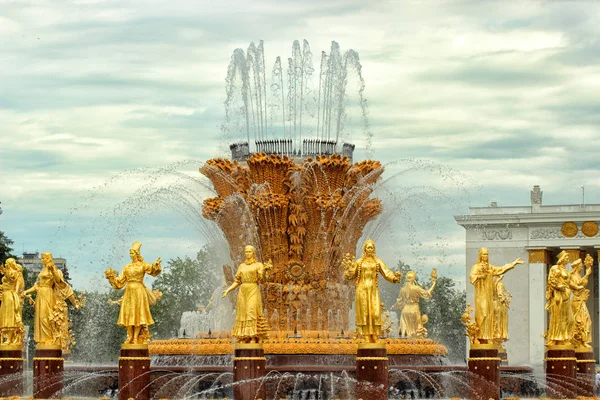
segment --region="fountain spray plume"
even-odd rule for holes
[[[364,85],[358,53],[351,49],[342,54],[338,43],[332,42],[329,54],[322,52],[317,83],[313,82],[314,67],[309,43],[305,39],[301,44],[296,39],[292,46],[292,55],[288,58],[285,72],[281,57],[277,57],[271,70],[270,84],[267,80],[263,40],[257,46],[252,42],[246,51],[238,48],[233,52],[226,79],[225,121],[223,125],[223,131],[229,141],[244,141],[249,145],[254,142],[253,150],[259,152],[266,151],[265,147],[272,150],[267,152],[300,156],[340,152],[338,144],[352,139],[352,134],[345,129],[350,119],[345,106],[355,97],[361,111],[359,118],[362,122],[358,128],[363,131],[369,152],[371,144],[366,101],[363,95]],[[348,92],[348,81],[351,76],[358,81],[357,92],[353,94]]]

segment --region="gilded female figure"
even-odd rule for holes
[[[24,289],[24,281],[22,273],[22,266],[16,263],[15,258],[8,258],[4,266],[0,265],[0,272],[4,275],[2,279],[2,289],[0,293],[0,345],[19,345],[23,343],[24,327],[22,321],[22,305],[21,294]]]
[[[37,344],[48,345],[53,345],[63,349],[67,349],[70,341],[68,314],[67,305],[65,300],[69,299],[72,304],[79,310],[80,304],[75,297],[72,287],[64,281],[62,272],[55,265],[51,253],[46,252],[41,254],[41,259],[43,267],[38,276],[37,282],[29,289],[23,292],[24,296],[34,292],[36,293],[36,297],[34,305],[34,339]]]
[[[247,343],[252,342],[260,343],[262,340],[267,338],[269,329],[267,321],[264,316],[261,295],[258,284],[266,280],[266,272],[273,267],[270,260],[264,265],[256,260],[255,255],[255,250],[253,246],[247,245],[244,250],[245,260],[238,268],[235,277],[234,281],[227,289],[222,292],[222,298],[238,287],[240,288],[237,298],[236,313],[235,324],[232,331],[232,336],[239,341]]]
[[[153,305],[160,299],[161,293],[157,291],[151,291],[144,285],[143,281],[145,274],[156,276],[160,274],[162,270],[160,257],[154,264],[146,263],[140,253],[141,243],[134,241],[129,252],[132,262],[124,266],[120,274],[117,276],[116,271],[110,268],[105,271],[105,276],[113,288],[118,289],[126,288],[123,296],[120,300],[120,310],[117,325],[126,327],[127,331],[127,335],[126,344],[145,344],[149,338],[148,327],[154,323],[150,310],[150,306]]]
[[[558,256],[557,264],[551,267],[548,274],[546,293],[546,309],[550,314],[548,324],[548,330],[546,334],[546,346],[561,345],[570,345],[573,333],[574,320],[571,302],[571,289],[570,274],[565,266],[570,262],[569,254],[563,250]]]
[[[512,295],[506,288],[503,282],[504,275],[494,276],[494,325],[495,323],[494,332],[494,340],[501,345],[504,342],[508,340],[508,315],[511,299],[512,301]]]
[[[416,272],[412,271],[407,272],[405,279],[405,284],[400,291],[400,295],[397,300],[396,305],[391,309],[400,309],[401,313],[399,335],[409,337],[427,337],[427,331],[424,326],[427,320],[427,316],[421,313],[419,303],[421,298],[426,299],[431,299],[432,293],[435,287],[437,279],[437,272],[434,268],[431,274],[432,286],[426,290],[419,285],[416,281]]]
[[[489,252],[487,248],[480,248],[479,251],[477,263],[472,266],[470,277],[470,281],[474,287],[475,309],[475,321],[478,328],[478,333],[476,338],[478,343],[490,343],[494,338],[494,298],[493,300],[494,286],[493,277],[502,275],[513,268],[518,264],[522,264],[525,262],[518,258],[513,262],[501,267],[497,267],[489,264]]]
[[[590,293],[589,289],[586,288],[588,284],[588,279],[591,274],[593,261],[591,256],[587,255],[584,260],[586,271],[583,277],[581,276],[582,264],[581,259],[576,260],[571,264],[572,270],[570,276],[570,285],[573,293],[572,302],[572,311],[574,319],[573,337],[572,342],[576,349],[581,348],[591,348],[590,344],[592,340],[591,332],[592,326],[591,318],[586,303]]]
[[[355,280],[356,292],[356,325],[358,334],[366,338],[367,342],[372,343],[376,342],[381,333],[382,322],[381,309],[382,308],[378,286],[378,278],[380,274],[387,280],[393,283],[399,283],[401,278],[401,272],[394,273],[390,270],[381,259],[377,258],[375,244],[372,240],[367,240],[364,245],[362,257],[355,261],[349,253],[343,261],[345,278],[349,280]]]

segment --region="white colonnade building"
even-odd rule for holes
[[[592,320],[593,347],[595,356],[599,358],[600,319],[598,259],[600,255],[600,236],[598,226],[600,222],[600,204],[578,205],[542,205],[542,192],[539,186],[535,186],[531,192],[531,204],[527,206],[498,207],[494,202],[488,207],[470,207],[468,215],[455,216],[456,222],[466,229],[466,276],[467,302],[474,306],[473,287],[469,282],[470,269],[477,260],[479,247],[489,248],[489,263],[496,266],[503,266],[519,257],[526,262],[505,274],[504,284],[513,295],[509,313],[509,340],[505,343],[509,365],[529,365],[537,369],[542,367],[544,356],[544,334],[546,330],[548,317],[545,308],[545,290],[548,270],[557,260],[557,254],[564,250],[570,253],[571,261],[589,254],[595,259],[588,287],[590,294],[587,304]]]

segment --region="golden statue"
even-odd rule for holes
[[[571,291],[570,274],[566,268],[570,260],[569,254],[563,250],[558,256],[557,264],[551,267],[548,274],[546,293],[546,304],[545,308],[549,311],[550,315],[548,323],[548,330],[545,336],[546,340],[546,346],[563,345],[570,345],[573,333],[574,319],[571,304]]]
[[[62,272],[55,266],[51,252],[46,252],[41,254],[41,259],[43,266],[33,287],[23,292],[23,297],[35,292],[36,296],[34,303],[34,340],[39,345],[52,345],[67,351],[73,339],[69,327],[70,323],[68,315],[68,311],[66,300],[67,298],[78,310],[82,305],[77,299],[71,286],[65,282]]]
[[[143,283],[144,275],[148,274],[152,276],[156,276],[160,274],[162,270],[160,257],[152,264],[145,262],[140,253],[141,243],[134,241],[129,252],[132,262],[124,266],[120,274],[117,276],[116,271],[111,268],[105,270],[105,276],[113,288],[118,289],[126,288],[123,297],[116,302],[120,305],[120,311],[117,324],[126,327],[127,331],[127,338],[125,344],[146,344],[150,336],[148,328],[154,321],[150,312],[150,306],[155,305],[162,295],[159,291],[150,291]]]
[[[407,272],[405,279],[406,283],[402,288],[396,303],[392,308],[401,310],[401,315],[399,333],[400,336],[411,337],[427,337],[427,331],[424,326],[428,320],[427,315],[421,313],[419,303],[420,299],[431,299],[432,293],[436,285],[437,277],[437,269],[432,269],[431,276],[432,283],[430,288],[426,290],[421,287],[416,281],[416,272],[412,271]]]
[[[503,342],[508,341],[508,314],[510,303],[512,299],[512,295],[506,288],[503,282],[504,275],[494,276],[494,341],[501,347]]]
[[[226,296],[232,291],[238,287],[240,287],[237,299],[235,324],[232,331],[232,336],[241,342],[249,343],[253,341],[259,344],[264,339],[268,338],[268,334],[269,328],[267,320],[264,316],[261,295],[258,284],[266,281],[266,271],[270,270],[273,266],[270,260],[264,265],[256,260],[255,255],[255,250],[253,246],[247,245],[244,249],[245,259],[244,263],[240,264],[237,270],[234,281],[227,289],[222,292],[222,297]]]
[[[367,342],[372,343],[376,342],[381,333],[382,325],[382,316],[380,296],[378,285],[378,278],[379,272],[387,280],[394,283],[399,283],[401,278],[401,272],[394,273],[386,266],[382,260],[376,257],[376,250],[375,243],[371,240],[367,240],[364,244],[362,257],[355,261],[351,255],[348,253],[343,261],[345,278],[349,280],[356,280],[355,284],[356,288],[356,323],[357,333],[366,338]]]
[[[472,320],[471,315],[474,309],[472,308],[470,303],[467,303],[465,310],[462,315],[460,320],[465,327],[466,333],[465,331],[465,336],[467,336],[471,345],[480,343],[477,338],[478,328],[476,322]]]
[[[493,297],[494,291],[494,286],[493,277],[502,275],[513,268],[518,264],[522,264],[525,262],[518,258],[513,262],[501,267],[497,267],[489,264],[489,252],[487,248],[480,248],[479,251],[477,263],[473,265],[470,275],[470,281],[474,287],[475,309],[475,322],[478,328],[477,339],[476,343],[490,343],[494,338],[494,301]]]
[[[572,342],[576,349],[587,349],[591,348],[592,336],[591,337],[592,324],[589,312],[586,303],[590,293],[590,290],[586,288],[588,284],[588,279],[592,272],[592,268],[593,260],[589,253],[585,258],[584,262],[586,269],[585,276],[581,277],[582,263],[580,258],[571,264],[572,269],[570,277],[570,285],[572,289],[573,296],[572,301],[572,311],[574,319],[574,324]]]
[[[0,345],[22,345],[24,341],[24,326],[22,322],[22,302],[21,295],[24,289],[24,282],[21,265],[17,264],[14,258],[8,258],[5,265],[0,265],[0,272],[4,275],[0,292],[0,297],[1,301],[0,308]]]

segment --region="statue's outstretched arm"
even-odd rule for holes
[[[127,281],[127,279],[124,274],[124,270],[117,277],[115,269],[110,268],[106,270],[105,271],[105,276],[109,282],[111,286],[115,289],[122,289],[125,285]]]

